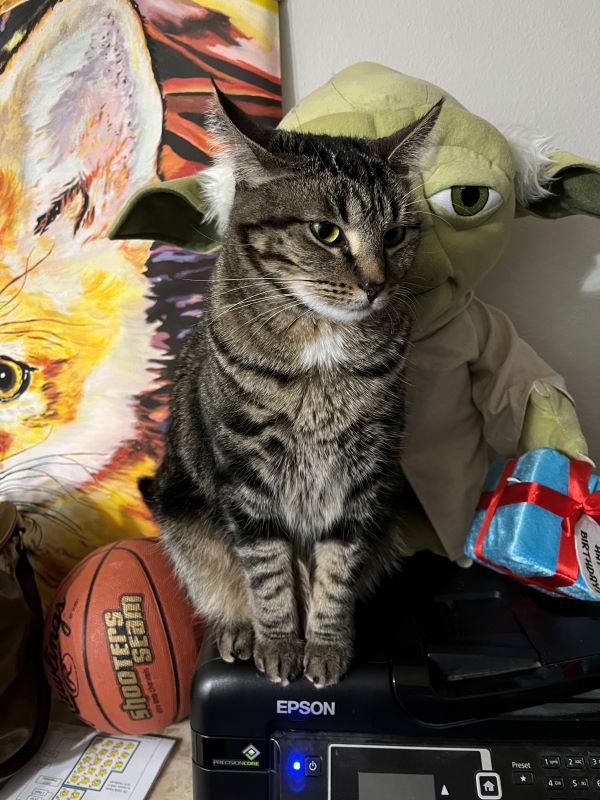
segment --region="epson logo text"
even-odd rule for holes
[[[291,715],[296,713],[306,716],[310,715],[313,716],[334,716],[336,712],[335,709],[335,702],[308,701],[284,700],[277,700],[277,714],[282,715]]]

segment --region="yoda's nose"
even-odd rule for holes
[[[373,302],[382,291],[385,287],[385,283],[378,283],[369,281],[359,283],[360,288],[361,288],[365,291],[367,298],[369,302]]]

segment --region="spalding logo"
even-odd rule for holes
[[[277,700],[277,714],[282,715],[291,715],[297,713],[306,716],[334,716],[336,712],[336,706],[335,702],[325,702],[315,701]]]
[[[79,686],[77,673],[74,661],[71,655],[67,652],[62,659],[61,670],[63,683],[72,698],[76,698],[79,693]]]
[[[50,630],[43,658],[46,663],[48,676],[60,698],[75,714],[80,713],[75,699],[78,693],[79,688],[73,661],[68,654],[63,655],[61,651],[61,637],[71,637],[71,629],[67,622],[61,617],[65,607],[64,601],[56,603],[50,623]]]

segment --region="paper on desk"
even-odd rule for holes
[[[144,800],[161,770],[175,741],[159,736],[120,736],[100,735],[86,727],[64,724],[52,724],[43,744],[36,756],[0,790],[0,800]]]

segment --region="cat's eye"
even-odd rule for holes
[[[487,186],[464,185],[456,185],[438,192],[430,197],[430,202],[442,208],[450,215],[456,217],[475,217],[489,211],[502,203],[502,196],[495,190]]]
[[[30,383],[32,368],[25,364],[14,360],[5,356],[0,356],[0,403],[5,403],[14,400],[25,392]]]
[[[338,226],[332,223],[323,221],[324,222],[314,222],[310,224],[311,233],[322,243],[332,247],[337,246],[341,246],[345,240],[341,230]]]
[[[406,228],[402,226],[397,226],[390,228],[384,233],[383,240],[384,246],[387,250],[396,247],[402,243],[406,236]]]

